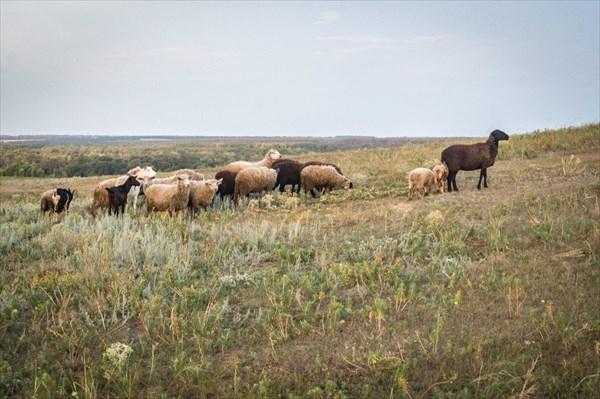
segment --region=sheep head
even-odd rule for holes
[[[281,158],[281,154],[276,150],[274,149],[272,149],[267,153],[266,158],[270,160],[271,162],[272,163]]]
[[[507,134],[500,130],[497,129],[490,133],[489,140],[493,140],[496,144],[497,143],[502,140],[509,140],[509,136]]]

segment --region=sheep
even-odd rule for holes
[[[40,206],[42,215],[46,215],[46,212],[52,213],[56,212],[56,207],[60,199],[56,189],[52,189],[44,192],[41,196],[41,202]]]
[[[235,187],[235,179],[237,175],[237,172],[227,171],[228,170],[223,170],[216,173],[215,179],[220,179],[222,182],[219,186],[217,193],[223,201],[224,196],[233,196]]]
[[[147,211],[149,215],[153,210],[162,211],[168,211],[170,215],[185,210],[188,204],[189,200],[190,182],[188,177],[184,175],[177,176],[177,184],[153,184],[145,189],[145,193],[147,205]]]
[[[64,211],[68,211],[76,190],[71,191],[69,188],[64,189],[62,188],[56,188],[56,192],[59,197],[57,204],[55,209],[56,213],[60,213]]]
[[[303,168],[301,172],[301,183],[304,190],[305,194],[311,193],[314,198],[316,195],[313,191],[313,189],[317,189],[322,193],[331,191],[334,188],[339,188],[348,189],[353,187],[352,182],[346,177],[337,171],[334,166],[326,165],[310,165]]]
[[[283,194],[286,185],[291,185],[292,193],[294,192],[299,193],[300,189],[300,174],[303,166],[300,162],[290,159],[279,159],[273,163],[272,169],[279,169],[279,172],[277,176],[276,188],[279,187],[279,191]]]
[[[94,196],[90,211],[95,218],[97,208],[107,208],[109,205],[108,193],[105,188],[123,184],[127,180],[129,176],[135,176],[141,182],[155,177],[156,173],[150,165],[143,168],[139,167],[139,166],[128,171],[126,175],[115,178],[105,180],[97,184],[94,189]],[[134,188],[134,191],[138,192],[134,195],[132,194],[131,201],[136,209],[137,200],[137,196],[140,191]]]
[[[189,180],[194,181],[200,181],[205,180],[205,178],[203,174],[191,169],[180,169],[173,172],[172,172],[170,176],[175,176],[179,175],[184,174],[188,176]]]
[[[125,183],[121,185],[112,187],[107,187],[106,189],[108,193],[109,199],[109,203],[108,212],[110,216],[112,211],[118,216],[120,208],[121,214],[124,214],[125,210],[125,206],[127,202],[128,194],[131,188],[135,186],[140,186],[140,183],[135,176],[129,176]]]
[[[484,181],[484,187],[487,188],[487,168],[493,165],[498,152],[499,141],[510,139],[507,134],[499,130],[495,130],[491,132],[487,141],[483,143],[479,143],[468,145],[459,144],[450,146],[442,151],[441,157],[441,161],[447,165],[449,172],[447,180],[448,192],[451,192],[453,187],[454,191],[458,191],[456,183],[456,176],[459,170],[473,170],[480,169],[480,175],[477,187],[480,190],[482,178]]]
[[[194,216],[197,209],[201,207],[206,211],[213,200],[214,196],[216,193],[223,180],[221,179],[210,179],[212,180],[190,181],[189,199],[188,206],[192,217]]]
[[[224,170],[235,172],[239,172],[241,170],[252,167],[261,167],[261,166],[269,168],[272,166],[275,161],[281,158],[281,154],[275,149],[270,149],[267,153],[263,159],[263,160],[257,162],[239,161],[234,162],[230,163],[224,167]]]
[[[409,172],[408,176],[409,194],[408,200],[412,200],[413,196],[416,194],[417,198],[420,198],[420,192],[421,188],[424,188],[425,194],[426,196],[430,194],[431,186],[436,187],[437,191],[442,193],[442,189],[437,182],[435,173],[431,170],[427,168],[416,168]]]
[[[317,165],[318,166],[330,166],[334,167],[337,172],[341,175],[343,175],[343,173],[340,168],[336,165],[332,163],[328,163],[319,161],[308,161],[303,164],[303,168],[309,166]]]
[[[261,193],[264,191],[271,191],[274,189],[277,179],[278,170],[271,169],[264,166],[252,167],[240,170],[235,178],[234,203],[237,206],[240,196],[245,196],[251,193]]]
[[[444,163],[439,163],[441,164],[436,164],[433,169],[433,171],[436,177],[436,186],[440,187],[439,188],[438,191],[442,193],[444,193],[444,189],[445,183],[448,177],[448,168],[446,164]]]

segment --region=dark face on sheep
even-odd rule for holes
[[[507,134],[500,130],[495,130],[490,134],[491,138],[492,136],[496,142],[503,140],[509,140],[509,136]]]
[[[343,188],[347,190],[348,189],[349,189],[353,188],[353,184],[350,180],[346,178],[343,185]]]
[[[136,177],[137,176],[128,176],[130,177],[126,180],[133,186],[140,186],[140,183]]]

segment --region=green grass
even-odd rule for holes
[[[459,172],[460,193],[428,196],[408,203],[406,173],[415,166],[433,166],[447,142],[402,147],[301,155],[296,158],[334,161],[356,184],[355,190],[336,191],[319,199],[273,194],[270,203],[251,201],[234,212],[225,206],[199,215],[193,220],[156,215],[147,217],[143,208],[118,219],[101,216],[94,220],[88,216],[94,179],[61,179],[60,183],[80,190],[68,215],[59,224],[39,217],[39,195],[57,180],[4,178],[0,218],[0,396],[12,398],[177,398],[200,397],[249,398],[361,398],[390,397],[472,398],[525,397],[594,398],[600,386],[600,188],[599,125],[514,136],[502,144],[498,161],[489,171],[490,189],[476,191],[477,172]],[[581,160],[565,173],[563,157]]]

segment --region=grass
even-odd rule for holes
[[[92,186],[102,178],[59,179],[2,179],[0,214],[2,272],[0,276],[0,397],[155,398],[219,397],[230,398],[355,398],[396,397],[467,398],[528,397],[594,398],[600,386],[600,188],[599,125],[519,135],[502,144],[496,165],[490,169],[490,189],[477,191],[477,172],[459,172],[460,191],[407,202],[406,173],[415,166],[433,166],[447,142],[401,147],[300,155],[298,159],[319,159],[337,163],[354,181],[356,188],[315,199],[275,194],[266,202],[251,202],[236,211],[220,206],[191,220],[130,210],[125,218],[98,217],[95,221],[88,217]],[[69,214],[59,224],[39,217],[39,193],[59,183],[79,190]]]

